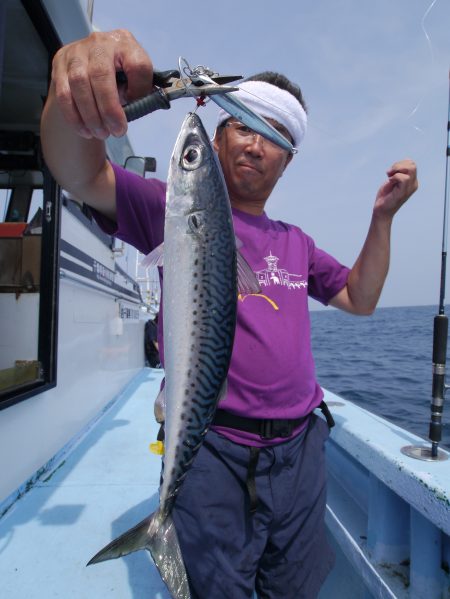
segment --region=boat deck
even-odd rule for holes
[[[153,400],[157,395],[163,371],[148,369],[142,371],[81,438],[78,444],[56,465],[55,469],[36,482],[32,489],[17,501],[0,521],[0,566],[1,596],[10,599],[59,598],[72,599],[104,597],[168,599],[169,596],[153,563],[147,552],[139,552],[121,559],[86,567],[86,563],[101,547],[148,515],[157,506],[160,458],[149,451],[149,443],[155,440],[158,429],[153,416]]]
[[[149,452],[149,444],[156,440],[158,428],[153,416],[153,404],[163,375],[162,371],[144,368],[129,384],[90,424],[16,495],[0,504],[0,595],[9,599],[63,598],[70,599],[110,597],[120,599],[171,599],[148,553],[141,551],[120,559],[85,567],[88,560],[106,544],[147,516],[157,507],[161,457]],[[450,596],[450,586],[447,568],[450,561],[450,490],[449,461],[430,464],[401,455],[400,447],[421,441],[416,436],[326,391],[325,395],[337,422],[327,446],[329,477],[327,524],[337,555],[336,565],[321,591],[320,598],[346,599],[350,597],[379,598],[435,599]]]

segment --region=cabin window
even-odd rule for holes
[[[29,185],[25,185],[3,190],[0,202],[0,212],[4,214],[0,227],[0,312],[2,316],[0,323],[0,392],[7,392],[40,380],[41,376],[41,369],[38,357],[39,301],[42,231],[42,223],[38,224],[42,214],[42,192]],[[28,216],[33,197],[35,212],[29,223]],[[32,226],[33,220],[36,226]]]
[[[0,187],[0,409],[55,383],[56,316],[55,301],[57,290],[57,256],[54,250],[58,226],[58,216],[55,212],[57,188],[48,175],[38,171],[18,171],[11,169],[8,173],[8,186]]]
[[[60,45],[41,3],[27,2],[0,3],[0,20],[3,34],[0,38],[0,410],[56,384],[57,297],[58,287],[59,190],[44,165],[40,148],[39,129],[40,117],[48,86],[51,58]],[[18,44],[17,39],[27,39],[27,44]]]

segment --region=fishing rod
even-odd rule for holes
[[[439,450],[439,446],[442,436],[442,421],[445,393],[448,387],[445,383],[445,374],[447,350],[448,326],[448,318],[445,314],[445,296],[447,251],[449,207],[450,201],[450,185],[449,181],[450,171],[450,70],[449,73],[449,93],[447,127],[446,166],[443,225],[439,308],[438,313],[434,318],[433,337],[433,349],[432,360],[433,366],[431,412],[431,417],[428,436],[431,442],[431,449],[418,446],[409,446],[402,448],[402,452],[414,458],[430,461],[444,460],[448,458],[447,454]]]
[[[449,94],[447,128],[446,167],[444,208],[442,250],[439,312],[434,319],[433,348],[433,376],[431,410],[431,419],[429,431],[429,438],[432,442],[431,451],[431,458],[438,459],[438,446],[442,436],[442,417],[445,392],[447,387],[445,383],[445,370],[447,349],[448,327],[448,318],[445,314],[445,295],[448,225],[450,194],[449,176],[450,164],[450,70],[449,72]]]

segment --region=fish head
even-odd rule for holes
[[[189,113],[185,118],[174,148],[169,169],[166,208],[166,217],[180,217],[189,218],[189,226],[198,228],[202,219],[202,215],[205,211],[214,209],[213,203],[224,197],[228,198],[226,186],[218,159],[210,141],[209,137],[199,117],[195,114]],[[219,194],[211,193],[215,190],[221,190]]]

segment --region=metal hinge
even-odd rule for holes
[[[48,223],[50,223],[52,219],[52,203],[51,201],[47,201],[45,205],[45,218]]]

